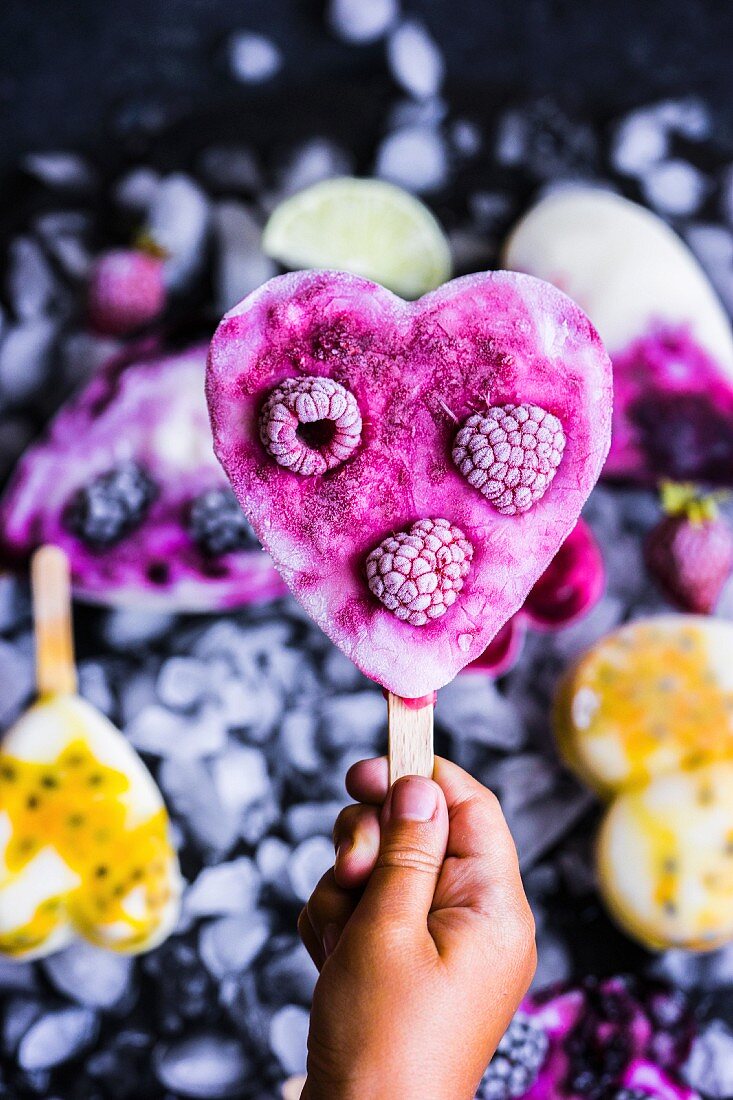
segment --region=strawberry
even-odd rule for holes
[[[155,320],[165,308],[166,292],[163,276],[163,255],[143,240],[139,248],[111,250],[98,257],[91,270],[88,288],[88,308],[90,323],[97,332],[121,337]]]
[[[701,495],[693,485],[667,482],[662,485],[662,505],[667,515],[650,531],[645,544],[645,558],[648,570],[671,603],[686,611],[711,614],[733,569],[733,531],[718,511],[717,494]]]

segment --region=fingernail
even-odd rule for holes
[[[326,958],[328,958],[337,945],[340,935],[340,929],[335,923],[331,923],[325,926],[323,937],[323,947]]]
[[[393,820],[427,822],[432,818],[437,809],[437,789],[431,781],[417,776],[410,776],[399,779],[392,789],[390,798],[389,811],[389,817]]]

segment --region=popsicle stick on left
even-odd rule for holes
[[[67,555],[58,547],[47,545],[36,551],[32,560],[31,569],[35,630],[37,691],[39,696],[44,696],[75,693],[77,685],[72,632],[69,566]]]
[[[416,700],[406,700],[389,692],[387,696],[388,708],[388,748],[389,780],[390,786],[403,775],[419,775],[432,778],[434,766],[433,725],[433,717],[434,707],[432,702],[427,702],[420,706]]]

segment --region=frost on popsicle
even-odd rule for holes
[[[213,454],[203,391],[206,348],[198,347],[167,355],[140,345],[124,357],[108,362],[83,391],[61,409],[42,438],[24,453],[0,505],[0,561],[21,566],[41,541],[61,546],[70,558],[76,594],[104,603],[151,603],[171,609],[202,610],[236,606],[281,595],[285,587],[253,533]]]
[[[446,683],[479,654],[520,606],[575,524],[604,459],[610,432],[610,364],[594,329],[576,305],[552,287],[526,276],[499,272],[459,278],[416,302],[405,302],[376,284],[344,273],[308,271],[275,278],[225,315],[211,343],[206,384],[216,452],[248,517],[296,597],[326,633],[368,676],[402,697],[423,697]],[[526,486],[534,500],[528,510],[507,464],[505,490],[516,504],[514,514],[502,514],[457,468],[452,454],[457,427],[475,412],[481,394],[499,410],[501,433],[519,432]],[[423,560],[423,523],[442,524],[451,537],[449,567]],[[337,456],[330,453],[340,416],[348,417],[346,443]],[[384,541],[415,550],[394,570]],[[516,429],[505,407],[522,410]]]

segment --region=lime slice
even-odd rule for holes
[[[275,209],[266,225],[263,237],[263,249],[271,257],[290,269],[317,268],[347,271],[379,283],[406,298],[413,299],[441,285],[451,275],[451,256],[447,239],[438,222],[424,204],[397,186],[377,180],[345,177],[320,182],[288,198]]]

